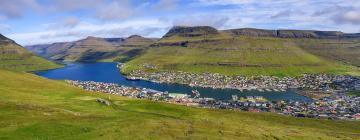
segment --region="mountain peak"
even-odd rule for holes
[[[6,38],[7,37],[3,36],[0,32],[0,39]]]
[[[2,44],[6,43],[4,44],[9,43],[16,43],[14,41],[1,34],[0,35],[0,43]]]
[[[174,27],[170,29],[170,31],[163,37],[170,37],[176,35],[184,37],[191,37],[202,36],[211,35],[215,35],[219,34],[218,30],[210,26],[174,26]]]
[[[90,36],[89,36],[85,38],[85,40],[89,40],[98,39],[98,37]]]
[[[10,40],[10,39],[6,37],[0,33],[0,40]]]
[[[308,30],[294,30],[290,29],[270,30],[265,29],[247,28],[242,28],[238,29],[233,29],[225,30],[223,31],[231,34],[235,36],[241,36],[262,37],[268,37],[289,38],[312,38],[327,39],[348,38],[359,38],[360,36],[359,34],[349,34],[338,31],[328,31]]]
[[[137,38],[145,38],[139,35],[132,35],[130,36],[126,39]]]

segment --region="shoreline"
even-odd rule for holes
[[[168,71],[154,72],[146,72],[139,70],[135,70],[128,74],[124,75],[128,80],[143,80],[158,83],[173,84],[177,84],[186,85],[192,87],[197,87],[217,89],[233,89],[241,91],[245,91],[256,90],[260,92],[284,92],[288,90],[295,89],[303,91],[309,90],[314,91],[320,91],[329,92],[335,90],[360,90],[360,77],[345,75],[316,74],[305,74],[301,76],[297,77],[286,77],[264,76],[228,76],[217,74],[204,73],[200,74],[196,74],[184,72],[172,72]],[[119,63],[117,66],[118,70],[123,74],[121,71],[122,63]],[[351,85],[340,85],[343,83],[349,84]]]
[[[75,81],[67,80],[66,82],[69,84],[82,89],[101,93],[127,97],[132,98],[152,100],[152,101],[169,103],[173,104],[184,105],[191,107],[204,108],[220,109],[235,110],[239,110],[251,112],[270,112],[278,114],[303,118],[333,119],[336,120],[358,120],[360,117],[360,113],[355,110],[360,110],[360,97],[352,97],[340,92],[332,94],[331,96],[321,98],[315,101],[307,102],[286,100],[276,101],[270,101],[266,100],[261,96],[248,96],[239,98],[238,96],[234,95],[232,100],[224,101],[218,100],[211,98],[201,98],[194,96],[194,97],[184,94],[163,92],[145,88],[140,88],[130,87],[112,83],[107,83],[88,81]],[[112,103],[110,101],[105,100],[108,106]],[[96,99],[98,101],[104,99]]]

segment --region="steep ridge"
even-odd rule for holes
[[[180,26],[176,26],[169,30],[168,33],[165,34],[164,38],[170,37],[173,36],[190,37],[195,37],[209,35],[215,35],[219,34],[218,30],[212,27],[208,26],[198,26],[194,27]]]
[[[306,30],[270,30],[264,29],[248,28],[244,28],[224,30],[218,30],[212,27],[208,26],[197,26],[193,27],[181,26],[176,26],[169,30],[170,31],[164,35],[164,38],[168,38],[176,36],[181,37],[195,37],[204,36],[213,37],[217,35],[226,34],[231,36],[232,37],[240,36],[259,37],[265,37],[288,38],[301,38],[322,39],[360,39],[360,33],[345,33],[338,31],[328,31]]]
[[[172,28],[166,35],[157,42],[151,45],[152,49],[148,50],[148,52],[124,65],[123,73],[129,73],[134,70],[143,70],[151,72],[156,71],[181,71],[197,73],[218,73],[228,75],[262,75],[293,76],[300,75],[306,73],[314,73],[359,74],[359,69],[350,67],[355,66],[360,55],[359,43],[358,34],[347,34],[335,31],[289,30],[268,30],[248,28],[219,31],[214,28],[206,26],[192,27],[177,26]],[[322,46],[332,46],[343,52],[336,55],[336,52],[327,54],[321,52],[326,52],[327,48]],[[152,63],[157,69],[149,69],[144,66]],[[343,57],[348,55],[356,57]]]
[[[133,54],[130,52],[137,52],[141,51],[151,44],[156,40],[150,39],[139,36],[131,36],[127,38],[104,38],[92,37],[90,36],[84,39],[72,42],[65,42],[41,45],[25,46],[30,50],[40,55],[54,60],[67,61],[89,62],[100,61],[122,61],[123,58],[129,57],[128,53]]]
[[[137,47],[148,46],[156,41],[157,39],[146,38],[138,35],[132,35],[125,39],[124,40],[123,44],[121,44],[122,46],[133,47]]]
[[[322,39],[347,39],[360,38],[360,34],[354,33],[356,34],[350,34],[337,31],[326,31],[306,30],[269,30],[250,28],[244,28],[240,29],[236,29],[226,30],[223,31],[235,36],[241,36],[262,37],[268,37],[289,38],[303,38]]]
[[[62,66],[60,65],[55,63],[47,60],[43,58],[39,57],[25,49],[14,41],[0,34],[0,69],[4,69],[20,71],[29,71],[42,70],[56,68]]]
[[[286,42],[290,42],[294,43],[299,47],[312,54],[318,56],[334,61],[338,61],[342,63],[345,63],[356,66],[360,66],[360,33],[345,33],[337,31],[327,31],[305,30],[271,30],[251,28],[247,28],[224,30],[219,30],[218,33],[200,37],[191,37],[181,36],[184,34],[188,34],[194,31],[199,30],[204,30],[202,26],[198,27],[175,27],[170,30],[160,41],[151,46],[157,47],[162,46],[191,46],[209,43],[214,43],[226,45],[227,44],[223,42],[228,42],[232,40],[236,42],[239,38],[250,37],[256,39],[260,41],[264,39],[275,39],[277,38]],[[213,31],[217,29],[212,28]]]

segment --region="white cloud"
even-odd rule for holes
[[[255,1],[253,0],[197,0],[201,3],[208,5],[222,5],[237,4],[245,4],[250,3]]]
[[[153,8],[156,10],[161,11],[170,11],[176,9],[178,5],[179,0],[158,0],[160,1],[156,4],[155,4]]]
[[[351,24],[358,25],[359,27],[360,23],[360,9],[354,9],[356,10],[351,10],[344,12],[340,12],[334,15],[333,19],[334,21],[335,22],[339,24]]]
[[[166,31],[164,27],[170,26],[166,23],[157,20],[153,20],[137,20],[127,21],[119,23],[115,23],[95,24],[82,22],[75,27],[67,30],[59,29],[53,29],[45,31],[36,32],[20,33],[7,35],[11,38],[23,45],[41,44],[48,43],[68,41],[78,40],[84,38],[88,36],[107,37],[126,37],[131,35],[136,34],[149,37],[161,37]]]
[[[10,18],[8,19],[15,18],[19,18],[23,16],[24,12],[28,9],[35,9],[39,6],[36,0],[1,0],[0,5],[0,16],[3,18]]]
[[[114,1],[111,3],[105,5],[99,9],[97,13],[97,17],[104,20],[121,20],[126,19],[133,15],[134,13],[133,9],[130,4],[129,1],[125,0],[121,1]]]
[[[57,11],[75,11],[81,9],[95,8],[96,9],[100,6],[101,6],[106,2],[103,0],[53,0],[51,1],[53,2],[48,5],[43,5],[44,7],[46,6],[50,6],[51,9]]]
[[[46,28],[50,30],[55,29],[64,29],[73,28],[77,26],[79,23],[80,25],[80,20],[78,18],[74,17],[69,17],[63,20],[57,21],[59,22],[53,23],[45,24]]]
[[[39,3],[39,0],[5,0],[0,2],[0,19],[4,20],[23,16],[26,9],[33,9],[39,13],[44,13],[44,18],[48,25],[42,28],[37,25],[26,25],[30,28],[36,27],[37,32],[17,31],[10,36],[22,44],[33,44],[60,41],[66,41],[79,39],[88,36],[114,37],[127,36],[133,34],[161,37],[172,25],[187,25],[191,26],[206,25],[213,26],[221,29],[240,28],[247,27],[273,29],[281,28],[294,29],[340,30],[346,32],[356,32],[360,31],[360,0],[256,0],[162,0],[152,1],[142,0],[138,1],[124,0],[54,0],[47,3]],[[49,20],[49,17],[55,17],[61,15],[56,21]],[[9,30],[3,26],[3,30]],[[15,26],[11,29],[17,29]]]
[[[0,24],[0,32],[4,32],[9,31],[11,30],[11,26],[7,24]]]
[[[262,1],[254,0],[197,0],[195,3],[202,7],[210,5],[216,5],[219,10],[216,10],[215,14],[227,15],[230,19],[224,28],[231,28],[250,27],[274,29],[278,28],[301,29],[333,30],[338,30],[346,32],[352,32],[360,30],[360,0],[260,0]],[[231,5],[230,7],[226,5]]]
[[[223,28],[228,21],[229,21],[229,17],[225,16],[213,15],[191,15],[193,16],[188,16],[180,17],[173,19],[172,24],[175,26],[210,26],[218,28]]]

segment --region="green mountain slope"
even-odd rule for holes
[[[339,61],[347,64],[352,65],[359,67],[360,67],[360,39],[356,39],[358,40],[329,40],[325,42],[326,41],[318,41],[311,43],[305,43],[303,42],[297,44],[301,45],[299,46],[308,52],[321,57],[334,61]]]
[[[236,111],[217,110],[207,109],[199,109],[182,106],[143,100],[130,99],[116,96],[102,94],[98,93],[86,92],[80,89],[69,86],[63,82],[50,80],[30,74],[0,70],[0,139],[4,140],[9,139],[25,139],[29,140],[36,139],[61,139],[61,140],[72,139],[173,139],[283,139],[359,139],[360,126],[360,122],[356,121],[334,121],[326,120],[306,119],[283,116],[269,113],[255,113]],[[111,101],[112,105],[109,106],[96,102],[96,98],[103,98]]]
[[[124,61],[131,58],[136,55],[140,54],[144,49],[156,40],[142,37],[137,35],[134,35],[127,38],[108,38],[88,37],[84,39],[72,42],[67,42],[48,44],[40,45],[24,46],[33,52],[50,59],[64,61],[90,62],[103,61]]]
[[[55,63],[47,60],[36,55],[30,52],[13,41],[0,34],[0,69],[6,69],[20,71],[31,71],[40,70],[51,69],[61,67],[61,65]]]
[[[159,41],[152,45],[153,48],[149,50],[143,55],[125,64],[122,72],[129,73],[134,70],[155,71],[181,71],[197,73],[205,73],[203,72],[218,73],[228,75],[264,75],[287,76],[294,76],[306,73],[325,73],[348,74],[359,74],[359,69],[353,66],[342,64],[348,60],[350,64],[354,64],[360,55],[360,51],[350,53],[356,58],[345,57],[349,59],[342,61],[335,61],[337,57],[327,53],[326,49],[320,50],[321,54],[310,49],[316,46],[333,43],[333,47],[339,47],[337,44],[346,42],[349,47],[356,46],[356,38],[351,38],[341,37],[345,39],[331,39],[334,32],[328,36],[320,36],[318,32],[312,31],[304,31],[304,33],[297,31],[271,31],[255,29],[217,31],[215,28],[199,26],[201,27],[175,27]],[[156,69],[149,69],[144,65],[151,64],[155,65]],[[345,54],[350,51],[344,51]],[[337,56],[341,56],[340,52]]]

